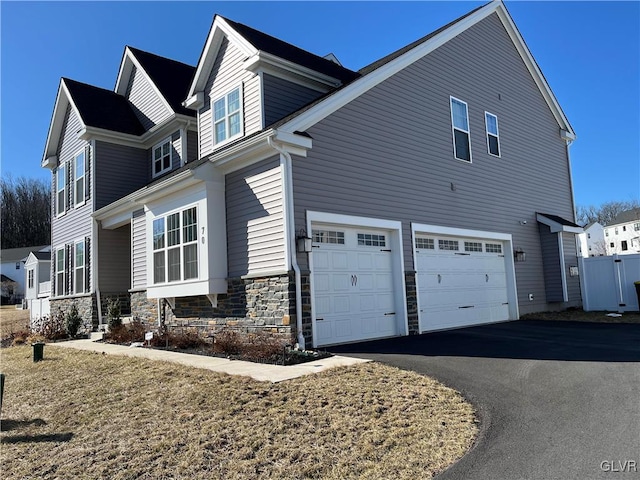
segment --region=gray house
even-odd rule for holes
[[[216,16],[196,68],[126,47],[114,92],[62,79],[43,162],[52,171],[54,204],[52,232],[53,260],[51,309],[79,302],[83,313],[102,323],[104,298],[118,295],[133,315],[154,323],[163,318],[170,324],[269,332],[311,347],[516,319],[523,313],[581,305],[575,235],[583,230],[575,222],[568,147],[576,135],[501,1],[493,1],[357,72],[341,66],[334,56],[320,57],[239,23]]]

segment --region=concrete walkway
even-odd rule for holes
[[[84,339],[53,343],[48,343],[46,347],[61,348],[70,348],[114,355],[119,355],[178,363],[184,365],[233,375],[248,376],[258,381],[267,381],[275,383],[300,377],[306,375],[320,372],[332,368],[366,362],[370,360],[340,356],[336,356],[297,365],[286,366],[265,364],[207,356],[190,354],[138,347],[130,347],[105,343]]]

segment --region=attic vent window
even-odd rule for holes
[[[216,145],[241,135],[242,131],[241,96],[241,89],[238,87],[233,90],[222,97],[217,99],[213,103],[213,114],[215,143]]]

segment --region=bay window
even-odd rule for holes
[[[197,230],[197,210],[195,206],[182,211],[173,213],[163,217],[157,218],[153,221],[153,280],[155,284],[188,280],[198,278],[198,253]]]

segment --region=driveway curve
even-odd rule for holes
[[[332,347],[332,352],[366,358],[431,376],[463,393],[477,407],[481,422],[481,430],[475,446],[466,456],[436,478],[443,480],[459,479],[486,480],[540,480],[640,479],[640,324],[599,324],[575,322],[517,321],[435,333]]]

